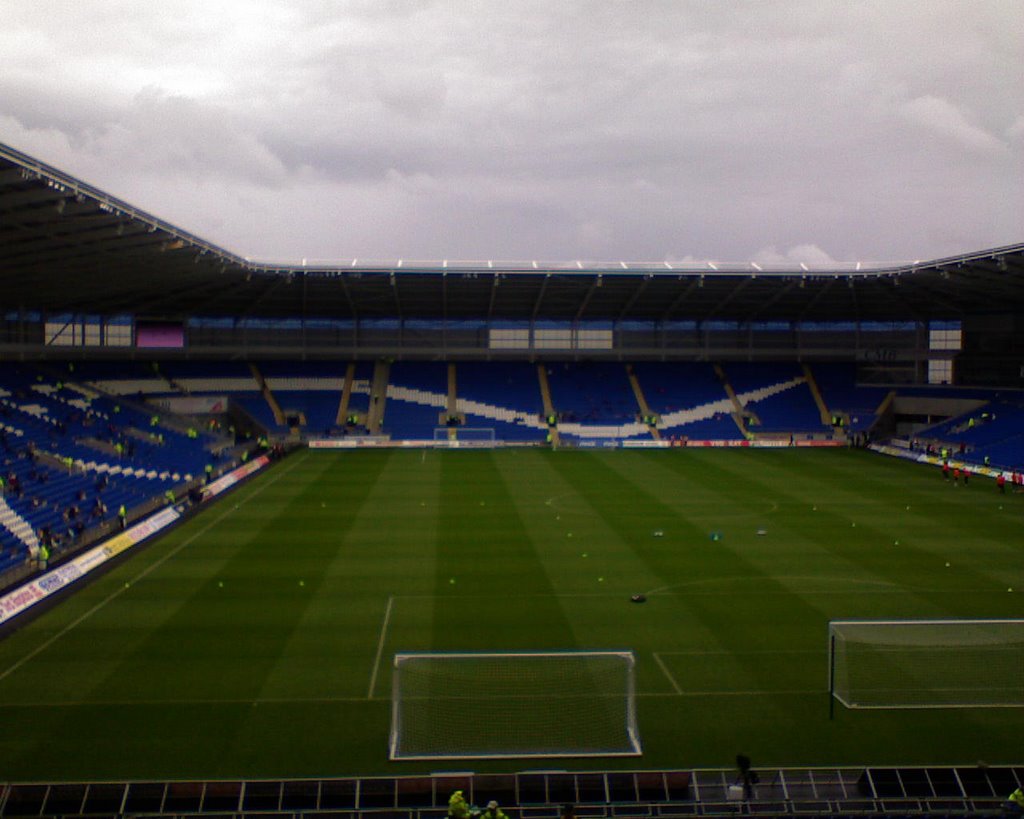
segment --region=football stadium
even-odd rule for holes
[[[1024,565],[1020,562],[1024,458],[1024,244],[894,267],[605,263],[360,261],[325,267],[265,265],[239,257],[14,149],[0,146],[0,441],[3,445],[0,748],[4,816],[305,814],[409,819],[446,816],[452,791],[481,806],[495,799],[513,819],[545,819],[570,802],[582,816],[960,814],[995,811],[1022,780],[1020,739],[1024,731]]]

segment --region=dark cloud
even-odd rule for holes
[[[350,2],[170,2],[141,7],[126,0],[80,0],[76,3],[16,5],[0,33],[0,138],[247,256],[282,258],[490,258],[882,260],[931,257],[1021,241],[1024,231],[1024,83],[1020,83],[1024,7],[1018,1],[826,4],[811,0],[774,4],[671,2]]]

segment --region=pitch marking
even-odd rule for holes
[[[662,660],[658,652],[653,652],[653,657],[669,681],[677,695],[683,696],[683,691],[682,690],[664,662]]]
[[[759,590],[758,594],[863,594],[892,593],[901,592],[910,587],[887,581],[821,575],[817,576],[773,575],[770,580],[782,582],[789,581],[831,582],[854,585],[884,587],[884,591],[879,589],[871,590],[829,589],[798,591],[792,590]],[[740,582],[764,582],[764,578],[734,575],[725,577],[709,578],[662,586],[645,592],[646,596],[656,595],[675,590],[690,589],[695,586],[706,586],[712,584]],[[735,594],[735,589],[718,592],[710,591],[696,593],[705,594]],[[960,594],[965,590],[959,589]]]
[[[372,700],[386,636],[394,600],[394,595],[389,595],[380,633],[377,648],[375,660],[372,670],[366,700]]]
[[[124,592],[129,586],[117,588],[109,595],[4,671],[0,676],[0,682],[79,625]],[[133,584],[139,581],[173,557],[201,536],[220,523],[240,506],[253,499],[275,482],[268,482],[233,507],[226,509],[222,514],[133,578],[129,583]],[[286,472],[293,471],[308,455],[308,451],[306,456],[301,456]]]
[[[261,698],[250,699],[238,698],[150,699],[128,700],[95,700],[59,701],[51,700],[32,702],[0,703],[0,712],[24,709],[37,710],[51,708],[85,708],[195,706],[218,705],[246,705],[254,707],[260,705],[297,705],[384,702],[390,702],[390,697],[375,697],[368,699],[363,696],[325,696],[317,697]],[[714,697],[795,696],[820,695],[827,692],[826,687],[815,689],[767,689],[736,691],[714,690],[691,690],[636,692],[636,698],[691,698]]]

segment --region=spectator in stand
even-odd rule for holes
[[[470,809],[462,790],[455,790],[449,798],[448,809],[448,815],[449,819],[469,819],[470,815]]]
[[[495,799],[488,802],[485,810],[481,815],[487,819],[508,819],[507,815],[501,810],[497,801]]]
[[[1006,808],[1016,813],[1021,813],[1024,809],[1024,791],[1019,786],[1008,798]]]

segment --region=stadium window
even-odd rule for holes
[[[928,363],[928,383],[933,385],[952,384],[953,380],[953,360],[930,360]]]
[[[133,327],[129,320],[128,324],[111,320],[106,323],[105,328],[105,332],[104,345],[114,347],[130,347],[132,344],[133,332]]]
[[[78,323],[70,319],[66,321],[47,321],[45,324],[44,336],[46,345],[51,346],[76,346],[78,342]]]
[[[539,328],[534,330],[534,347],[537,349],[572,349],[574,331],[570,328],[562,329],[545,329]]]
[[[954,350],[959,351],[962,347],[962,331],[959,328],[955,329],[929,329],[929,348],[932,350]]]
[[[529,349],[530,343],[530,332],[528,328],[513,329],[493,328],[489,330],[489,347],[492,349]]]
[[[613,349],[613,331],[604,329],[581,329],[577,331],[576,347],[579,349]]]
[[[66,314],[50,317],[45,323],[44,333],[45,343],[50,346],[98,346],[102,345],[101,334],[101,319],[97,316],[88,316]]]

